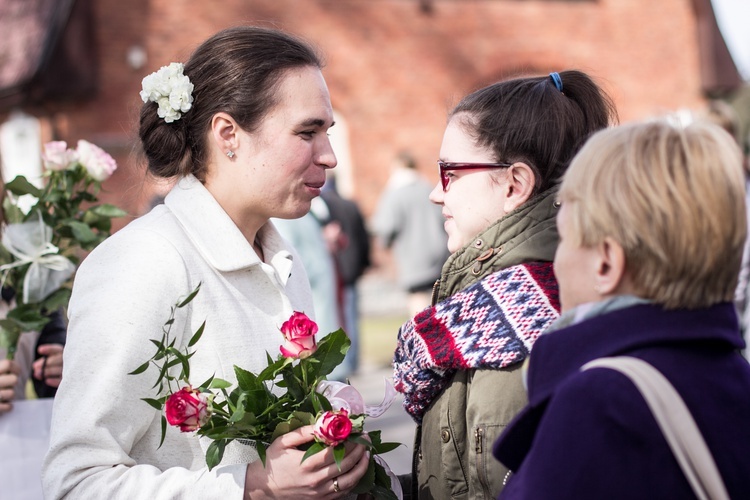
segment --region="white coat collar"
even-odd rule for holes
[[[186,234],[209,264],[221,272],[228,272],[242,270],[262,263],[250,244],[228,215],[201,182],[192,175],[188,175],[177,182],[165,199],[165,204],[174,215],[184,229]],[[274,268],[282,284],[286,284],[291,272],[293,258],[283,239],[269,221],[259,230],[258,236],[269,264]]]

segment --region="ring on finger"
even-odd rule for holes
[[[333,486],[334,492],[339,492],[340,490],[340,489],[337,478],[334,478],[333,481]]]

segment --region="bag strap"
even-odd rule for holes
[[[582,366],[581,371],[593,368],[609,368],[620,372],[630,378],[642,394],[661,429],[673,453],[697,497],[702,500],[729,500],[729,496],[712,455],[690,412],[682,399],[669,381],[655,368],[647,362],[637,358],[625,356],[596,359]]]

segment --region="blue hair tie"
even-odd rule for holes
[[[557,72],[553,72],[549,74],[549,75],[554,84],[558,91],[563,92],[563,84],[560,76]]]

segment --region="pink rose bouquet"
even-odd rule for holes
[[[49,320],[47,313],[67,306],[70,296],[70,282],[82,253],[91,250],[110,235],[112,218],[126,216],[124,211],[110,204],[99,204],[97,196],[101,188],[101,184],[116,168],[115,160],[100,148],[85,141],[79,141],[77,150],[69,149],[64,141],[53,141],[44,145],[41,155],[45,169],[41,187],[33,184],[23,176],[18,176],[4,186],[3,207],[7,224],[3,229],[0,251],[0,282],[16,291],[15,307],[0,322],[0,346],[7,348],[8,356],[12,359],[22,332],[41,330]],[[26,202],[32,200],[30,208]]]
[[[177,348],[169,334],[177,311],[190,303],[199,292],[200,286],[173,307],[171,315],[165,324],[161,341],[151,340],[158,348],[153,357],[134,370],[131,374],[143,373],[153,364],[158,368],[159,378],[155,386],[159,393],[158,399],[144,398],[145,402],[162,412],[162,442],[167,431],[167,423],[185,432],[193,432],[212,440],[206,451],[207,464],[210,470],[221,462],[226,447],[233,439],[252,442],[264,464],[267,446],[279,436],[306,425],[312,425],[314,441],[306,448],[303,460],[329,447],[333,448],[333,455],[339,467],[345,455],[345,442],[355,442],[366,446],[370,453],[370,468],[355,489],[353,493],[370,493],[376,498],[397,499],[384,463],[379,455],[395,449],[399,443],[382,443],[379,431],[363,432],[366,416],[377,417],[389,407],[395,394],[391,386],[382,405],[371,407],[366,405],[360,393],[350,385],[327,380],[326,376],[343,361],[351,342],[342,329],[332,332],[316,343],[317,325],[303,313],[296,311],[279,326],[280,353],[275,360],[267,354],[268,366],[257,375],[235,366],[236,384],[213,377],[196,387],[189,381],[191,349],[199,340],[205,327],[205,321],[182,350]],[[272,387],[283,387],[286,391],[279,396]]]

